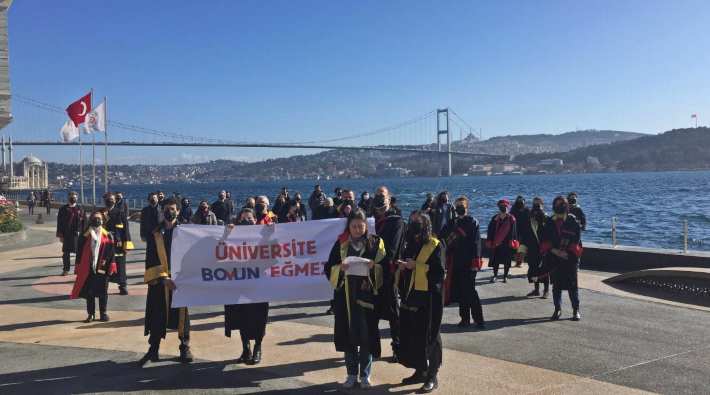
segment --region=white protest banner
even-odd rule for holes
[[[177,286],[173,298],[172,307],[235,304],[274,301],[325,300],[332,299],[332,289],[324,273],[324,267],[336,239],[345,229],[346,219],[325,220],[278,224],[271,226],[256,225],[250,226],[235,226],[225,239],[225,226],[181,225],[174,231],[171,252],[171,267],[172,277]]]

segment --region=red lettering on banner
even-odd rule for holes
[[[239,247],[230,245],[229,248],[229,258],[232,259],[241,259],[241,251]]]
[[[269,255],[269,249],[267,245],[260,245],[259,248],[259,258],[263,260],[268,259],[269,259],[268,253]]]
[[[316,244],[314,240],[310,240],[308,241],[307,242],[307,253],[310,255],[314,255],[317,253],[316,250]]]
[[[225,260],[227,257],[227,247],[222,242],[215,247],[215,255],[218,261],[219,260]],[[222,252],[222,254],[220,254],[220,253],[220,248]]]
[[[247,246],[247,247],[249,254],[249,258],[253,260],[256,259],[257,256],[258,246]]]
[[[271,257],[272,259],[276,258],[281,257],[281,246],[278,244],[272,244],[271,247]]]

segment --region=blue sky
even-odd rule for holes
[[[111,119],[172,132],[244,141],[309,141],[365,132],[412,118],[439,107],[451,107],[474,127],[483,129],[484,136],[542,132],[552,133],[587,128],[626,130],[653,133],[690,125],[690,113],[699,113],[701,124],[710,114],[710,39],[707,33],[710,1],[490,1],[360,1],[356,2],[308,1],[211,1],[204,2],[142,1],[107,2],[67,0],[50,2],[25,0],[15,2],[9,12],[10,68],[13,93],[64,107],[93,87],[97,98],[108,96]],[[113,149],[112,156],[117,163],[172,163],[219,157],[250,160],[288,154],[294,151],[260,150]],[[45,112],[18,102],[13,105],[15,122],[5,131],[16,138],[55,139],[66,116]],[[32,148],[32,152],[49,160],[77,161],[76,152],[66,149]],[[155,139],[130,132],[112,130],[112,139]],[[389,141],[402,143],[413,131],[403,130]],[[429,137],[427,128],[419,125],[418,135]]]

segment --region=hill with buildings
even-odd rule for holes
[[[529,154],[516,157],[514,162],[522,166],[534,166],[541,163],[556,163],[568,171],[646,171],[691,170],[710,169],[710,128],[706,127],[677,129],[656,135],[646,135],[630,141],[620,141],[608,144],[593,145],[555,154]]]
[[[254,162],[246,162],[226,160],[216,160],[203,163],[172,165],[133,165],[111,166],[110,173],[113,184],[126,184],[174,182],[218,182],[224,180],[259,180],[292,179],[388,177],[407,176],[438,176],[444,167],[446,157],[417,153],[336,149],[309,155],[300,155]],[[511,158],[523,156],[534,162],[539,154],[540,161],[551,153],[561,153],[595,144],[610,144],[629,141],[645,135],[637,133],[616,131],[585,130],[565,133],[559,135],[539,134],[496,137],[481,141],[473,135],[452,142],[452,149],[456,151],[500,155]],[[453,162],[454,174],[475,173],[479,168],[488,169],[484,174],[516,170],[515,164],[505,160],[495,160],[457,156]],[[55,163],[49,163],[49,178],[56,184],[64,185],[78,181],[78,165]],[[425,146],[406,146],[436,150],[435,144]],[[99,180],[103,178],[103,168],[97,168]],[[89,166],[85,165],[85,174],[90,174]]]

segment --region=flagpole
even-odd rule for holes
[[[92,199],[94,208],[95,208],[97,204],[96,197],[96,161],[95,138],[95,133],[96,132],[92,133],[92,183],[93,195]]]
[[[104,97],[104,110],[105,114],[104,125],[105,130],[104,133],[105,140],[104,149],[105,160],[104,167],[104,176],[105,192],[108,193],[108,135],[107,137],[108,129],[108,116],[107,103],[107,99],[108,98]]]
[[[81,202],[83,206],[85,204],[85,200],[83,182],[84,181],[83,176],[83,152],[81,135],[82,133],[80,128],[78,129],[79,135],[79,146],[80,172],[80,192]]]

